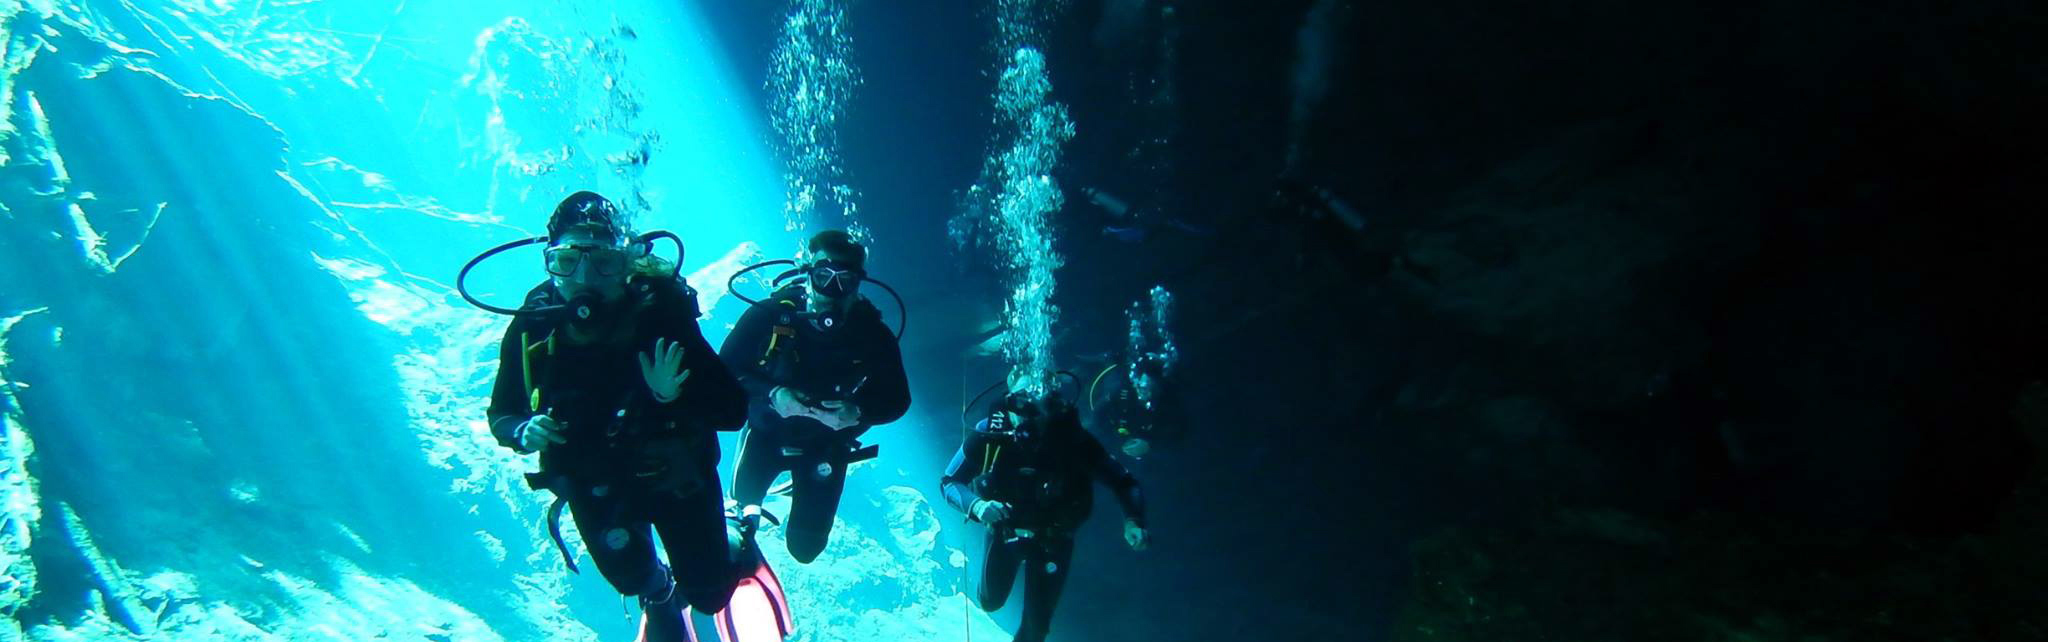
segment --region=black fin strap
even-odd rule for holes
[[[557,496],[548,509],[548,525],[551,537],[563,558],[566,565],[571,572],[581,574],[573,555],[566,545],[561,529],[561,516],[567,503],[565,498]]]

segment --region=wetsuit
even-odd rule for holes
[[[1144,502],[1138,481],[1081,426],[1077,413],[1071,411],[1025,420],[1026,437],[990,428],[989,420],[981,421],[949,463],[940,485],[948,504],[973,518],[973,504],[982,499],[1005,502],[1011,506],[1010,518],[988,526],[978,598],[983,610],[996,611],[1007,601],[1021,564],[1025,574],[1025,608],[1014,639],[1019,642],[1037,642],[1045,638],[1066,577],[1073,548],[1073,533],[1090,514],[1093,501],[1092,482],[1099,482],[1113,490],[1126,517],[1144,526]]]
[[[747,424],[732,486],[733,499],[743,504],[759,504],[778,473],[791,471],[793,504],[783,526],[791,557],[805,564],[815,559],[827,546],[850,461],[873,455],[861,452],[858,438],[871,427],[900,419],[912,402],[898,344],[875,306],[864,299],[854,302],[846,314],[821,317],[805,313],[806,296],[801,287],[791,287],[746,311],[723,343],[720,355],[735,373],[748,398]],[[784,417],[772,410],[770,395],[777,386],[789,388],[813,402],[847,401],[860,408],[859,424],[837,431],[808,416]]]
[[[501,445],[525,452],[515,437],[519,424],[542,412],[562,423],[565,442],[548,447],[540,456],[541,472],[529,476],[529,484],[554,491],[567,505],[599,571],[619,592],[667,603],[671,587],[702,613],[721,610],[730,597],[738,574],[729,556],[723,501],[716,468],[720,455],[714,432],[740,429],[745,411],[743,391],[701,334],[694,292],[676,279],[636,277],[613,313],[628,315],[591,345],[572,345],[560,320],[546,317],[516,317],[501,343],[500,363],[488,413],[491,430]],[[681,343],[688,375],[674,401],[656,401],[641,372],[638,355],[652,351],[658,337]],[[562,297],[550,282],[528,293],[526,309],[555,304]],[[665,568],[655,554],[650,535],[657,530],[673,569]]]
[[[1146,440],[1154,448],[1178,442],[1189,428],[1189,419],[1175,386],[1160,383],[1156,387],[1150,404],[1138,400],[1125,368],[1119,365],[1102,372],[1095,385],[1090,387],[1093,415],[1093,425],[1101,431],[1102,438],[1120,445],[1134,439]]]

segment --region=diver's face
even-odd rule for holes
[[[861,271],[849,267],[847,263],[837,259],[828,257],[813,264],[806,274],[805,285],[811,301],[820,304],[840,304],[849,302],[854,298],[863,276]]]
[[[630,258],[625,248],[619,245],[608,235],[593,230],[577,227],[566,231],[545,252],[545,264],[554,284],[563,296],[572,299],[585,294],[595,294],[605,301],[617,300],[623,296]]]

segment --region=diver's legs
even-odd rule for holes
[[[792,508],[784,530],[790,553],[798,562],[807,564],[814,560],[826,547],[843,491],[846,477],[845,465],[808,461],[795,466],[792,472]],[[829,466],[824,475],[820,475],[820,466]]]
[[[741,434],[740,454],[735,464],[732,491],[732,498],[742,505],[761,505],[773,480],[786,466],[780,452],[781,444],[774,430],[763,431],[750,423]]]
[[[636,642],[694,642],[687,619],[689,615],[684,612],[685,600],[672,582],[669,589],[658,596],[642,596],[639,601],[643,611],[640,628],[640,635]]]
[[[1067,537],[1044,537],[1037,540],[1024,556],[1025,576],[1025,607],[1018,631],[1014,639],[1017,642],[1042,642],[1048,633],[1054,610],[1063,589],[1073,549],[1073,540]]]
[[[1001,608],[1006,601],[1015,583],[1019,562],[1015,547],[1003,542],[1003,536],[999,530],[991,528],[987,533],[980,584],[977,591],[978,600],[984,611],[992,612]]]
[[[692,608],[704,613],[714,613],[724,608],[730,598],[742,571],[751,572],[751,565],[737,572],[729,554],[726,520],[721,489],[714,482],[689,495],[678,497],[672,494],[651,495],[649,508],[673,570],[678,592]]]
[[[569,500],[569,508],[578,531],[599,571],[612,586],[623,595],[643,596],[665,592],[669,582],[668,573],[654,553],[649,524],[626,510],[627,498],[614,486],[597,486],[578,490]]]

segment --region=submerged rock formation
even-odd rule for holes
[[[258,112],[278,92],[302,91],[367,105],[382,98],[362,67],[330,77],[352,54],[322,36],[299,48],[165,35],[201,34],[236,15],[169,14],[127,4],[108,14],[53,7],[8,7],[0,183],[0,245],[14,269],[0,271],[0,447],[0,640],[191,639],[589,639],[617,632],[616,595],[592,573],[572,578],[537,524],[548,497],[520,483],[532,461],[496,446],[481,422],[503,320],[468,308],[437,275],[453,267],[412,265],[395,230],[439,230],[475,245],[520,232],[489,213],[462,212],[416,186],[433,182],[415,173],[381,174],[324,148],[314,125]],[[763,537],[798,607],[803,640],[836,640],[878,632],[906,640],[953,640],[965,629],[986,640],[1007,635],[962,596],[958,567],[936,561],[937,520],[919,491],[895,487],[873,499],[889,519],[887,533],[840,525],[827,565],[797,566],[772,531]],[[698,276],[720,282],[758,250],[743,245]],[[239,27],[295,30],[295,17]]]

